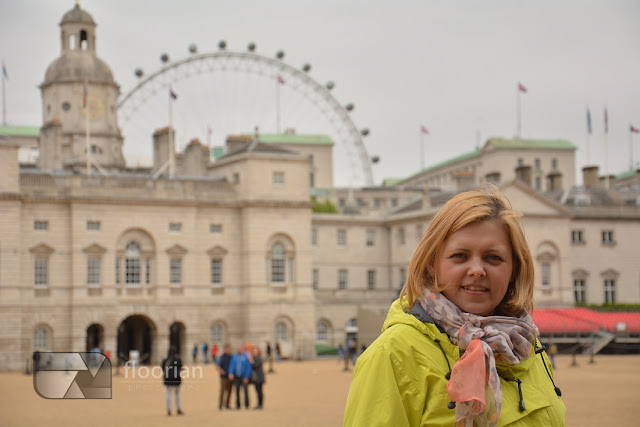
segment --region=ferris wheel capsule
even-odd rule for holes
[[[197,45],[192,43],[193,44],[190,44],[188,49],[191,54],[193,54],[197,53]]]
[[[134,74],[137,76],[135,77],[141,78],[144,74],[143,70],[140,68],[136,68],[134,72]]]
[[[218,46],[220,50],[225,50],[226,48],[226,41],[222,40],[218,43]]]
[[[276,57],[281,60],[283,59],[285,55],[284,51],[281,50],[276,53]]]
[[[332,81],[330,81],[326,83],[326,88],[329,90],[331,90],[335,87],[335,83]]]
[[[165,63],[169,62],[169,58],[170,59],[168,54],[164,53],[163,53],[160,58],[163,63]]]
[[[256,48],[256,44],[252,42],[250,43],[249,43],[247,48],[249,52],[254,52]]]
[[[354,104],[352,103],[350,103],[346,105],[345,108],[348,111],[352,111],[354,108]]]
[[[307,63],[305,63],[302,68],[304,72],[309,72],[311,68],[311,65]]]

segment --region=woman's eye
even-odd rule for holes
[[[457,259],[461,259],[465,257],[465,254],[463,253],[456,253],[451,256],[451,258]]]
[[[489,258],[490,260],[495,261],[503,261],[503,260],[500,256],[496,255],[490,255]]]

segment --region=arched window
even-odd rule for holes
[[[288,329],[286,323],[282,322],[278,322],[275,326],[275,337],[276,341],[280,341],[284,342],[288,341],[289,338],[288,333]]]
[[[48,350],[48,333],[47,329],[43,328],[39,328],[35,330],[34,337],[34,350]]]
[[[131,242],[126,246],[125,257],[125,284],[135,284],[139,285],[141,276],[141,255],[140,246],[135,242]]]
[[[221,345],[223,344],[225,340],[224,333],[224,325],[220,323],[215,323],[211,328],[211,342],[216,344]]]
[[[278,242],[273,245],[272,249],[271,266],[271,282],[280,284],[281,283],[285,283],[286,261],[286,255],[285,246]]]

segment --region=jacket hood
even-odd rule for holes
[[[419,320],[415,315],[405,312],[399,299],[398,298],[391,306],[382,328],[382,332],[396,325],[408,325],[413,327],[434,341],[439,340],[446,354],[451,357],[456,361],[460,358],[461,352],[458,347],[451,343],[449,337],[446,333],[442,333],[434,323],[426,323]],[[532,345],[531,352],[528,359],[522,361],[516,365],[507,365],[499,360],[499,355],[496,361],[496,367],[500,375],[504,378],[510,380],[514,380],[528,370],[535,361],[535,346],[539,345],[537,340]],[[407,303],[405,299],[402,303]]]

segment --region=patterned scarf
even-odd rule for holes
[[[427,289],[425,295],[418,300],[422,307],[448,334],[452,343],[466,352],[453,366],[447,390],[452,401],[457,402],[455,416],[455,425],[468,427],[477,426],[496,426],[502,405],[502,395],[500,379],[497,372],[495,361],[499,359],[506,364],[514,365],[529,358],[533,342],[540,334],[528,312],[524,309],[521,317],[493,316],[484,317],[464,312],[439,292],[433,292]]]

